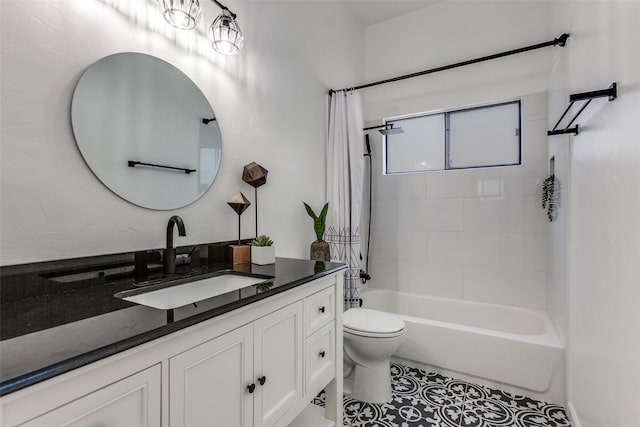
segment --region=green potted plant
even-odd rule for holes
[[[330,247],[328,243],[322,239],[325,231],[326,217],[328,210],[329,203],[327,202],[322,209],[318,216],[307,203],[303,202],[305,208],[307,213],[314,220],[314,230],[317,238],[318,239],[311,244],[310,253],[310,259],[320,261],[330,261]]]
[[[271,264],[275,263],[275,248],[273,245],[274,242],[266,235],[261,235],[254,239],[251,243],[251,262],[258,265],[262,265]]]

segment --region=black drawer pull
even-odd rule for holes
[[[261,386],[265,384],[266,380],[266,377],[264,376],[258,378],[258,381]]]
[[[254,392],[256,386],[254,385],[256,384],[252,384],[248,386],[247,385],[247,389],[250,394]]]
[[[319,356],[322,358],[326,357],[325,356],[325,351],[320,351]]]
[[[322,307],[319,307],[319,311],[322,313],[326,312],[325,311],[325,307],[324,306],[320,306]]]

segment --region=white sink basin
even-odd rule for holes
[[[263,282],[267,279],[236,275],[232,274],[227,274],[189,282],[181,285],[171,286],[157,290],[142,293],[121,298],[124,300],[155,308],[168,310],[198,302],[213,297],[229,292],[244,288],[259,283]]]

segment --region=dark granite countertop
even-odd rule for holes
[[[175,274],[197,280],[228,271],[237,274],[263,278],[265,282],[172,310],[161,310],[135,304],[113,297],[116,293],[137,288],[137,284],[144,281],[135,277],[134,253],[4,267],[0,271],[0,396],[10,393],[160,337],[346,268],[343,264],[284,258],[276,258],[276,263],[263,266],[251,264],[232,265],[224,259],[213,262],[204,258],[192,265],[179,266]],[[145,279],[152,282],[162,278],[160,271],[150,268]]]

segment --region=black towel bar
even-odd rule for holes
[[[181,168],[177,167],[147,163],[142,162],[138,161],[133,161],[129,160],[128,162],[128,166],[131,167],[135,167],[136,165],[140,165],[167,169],[183,171],[185,174],[189,174],[192,172],[196,172],[196,169]]]
[[[617,98],[617,84],[615,81],[609,88],[600,90],[575,94],[571,94],[569,98],[570,103],[554,126],[552,130],[547,132],[548,135],[555,135],[572,133],[577,136],[579,132],[579,127],[576,123],[575,127],[570,127],[594,98],[607,97],[610,102]],[[558,127],[576,101],[586,101],[575,115],[569,122],[564,129],[558,129]]]

